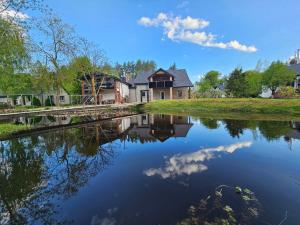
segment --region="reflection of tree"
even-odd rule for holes
[[[287,135],[292,129],[290,122],[284,121],[260,121],[258,124],[261,134],[268,140],[274,140],[278,139],[283,136]]]
[[[22,140],[14,140],[7,142],[1,142],[0,149],[1,158],[0,165],[1,169],[0,176],[0,201],[0,216],[2,220],[0,218],[0,223],[23,224],[27,222],[31,223],[39,221],[43,223],[54,223],[52,216],[54,212],[54,206],[46,201],[45,200],[49,197],[48,192],[43,185],[44,173],[42,166],[43,164],[43,152],[37,151],[38,146],[36,140],[32,141],[29,139],[24,139]]]
[[[223,185],[216,188],[215,192],[205,198],[200,200],[199,204],[190,206],[188,213],[188,217],[176,224],[181,225],[208,225],[206,224],[215,225],[228,224],[232,225],[243,224],[253,224],[258,218],[261,212],[261,206],[255,195],[252,191],[248,189],[234,188]]]
[[[255,131],[257,126],[257,121],[245,120],[232,120],[224,119],[223,122],[224,123],[226,128],[231,136],[234,137],[240,137],[240,135],[243,135],[245,129],[249,129],[253,131]]]
[[[154,137],[149,135],[147,136],[140,135],[138,132],[134,131],[135,132],[130,132],[126,135],[122,137],[121,136],[121,140],[125,140],[130,142],[133,143],[137,143],[139,142],[143,144],[146,143],[152,143],[157,142],[157,139]]]
[[[218,120],[214,119],[204,118],[200,118],[200,120],[202,124],[203,125],[208,128],[211,129],[217,129],[219,127]]]
[[[54,203],[55,199],[65,199],[73,195],[83,186],[88,182],[90,178],[96,175],[107,166],[115,155],[114,150],[116,146],[108,136],[104,145],[96,135],[105,133],[105,129],[101,131],[101,124],[97,124],[89,127],[94,129],[95,133],[87,133],[85,129],[81,128],[75,129],[61,129],[56,131],[25,138],[0,142],[0,152],[1,156],[0,165],[1,170],[0,175],[0,219],[0,223],[23,224],[32,224],[36,223],[49,224],[59,224],[53,218],[58,209]],[[106,134],[110,133],[106,129]]]
[[[258,128],[259,129],[261,134],[269,141],[271,140],[275,140],[285,136],[290,132],[292,131],[292,129],[291,122],[287,121],[264,121],[244,120],[240,120],[224,119],[222,121],[230,135],[230,136],[235,137],[239,137],[243,134],[246,129],[252,130],[255,137],[257,129]],[[206,127],[210,129],[217,129],[218,127],[218,120],[210,119],[205,118],[205,119],[201,118],[200,120],[202,124]]]

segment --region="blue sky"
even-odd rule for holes
[[[100,45],[104,50],[112,63],[128,61],[139,59],[152,59],[156,61],[159,67],[168,68],[174,61],[179,68],[186,68],[193,81],[199,80],[199,76],[210,70],[218,70],[224,74],[228,73],[238,66],[248,69],[255,68],[257,60],[266,60],[270,62],[274,60],[285,60],[294,53],[296,49],[300,47],[300,28],[299,24],[300,10],[300,0],[294,0],[175,0],[63,0],[46,0],[47,4],[65,21],[74,26],[78,34]],[[171,28],[167,27],[167,23],[174,25],[175,21],[180,21],[183,25],[176,30],[175,36],[171,32]],[[240,45],[233,48],[232,40],[244,46],[244,51],[239,50]],[[164,14],[163,19],[158,19],[159,12]],[[208,39],[209,34],[214,35],[212,40]],[[191,22],[187,26],[185,22]]]

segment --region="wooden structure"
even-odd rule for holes
[[[129,87],[127,83],[122,79],[104,74],[105,73],[96,73],[98,74],[86,75],[81,78],[81,86],[83,99],[85,104],[119,104],[128,102],[129,96]]]

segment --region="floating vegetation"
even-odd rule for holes
[[[232,187],[224,185],[219,185],[212,194],[203,199],[196,205],[192,205],[188,210],[188,217],[184,219],[176,225],[228,225],[249,224],[253,224],[258,218],[261,213],[262,209],[261,205],[253,192],[249,189],[243,189],[240,187]]]

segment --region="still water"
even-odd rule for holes
[[[79,126],[45,131],[0,142],[0,224],[75,224],[108,225],[127,224],[131,225],[222,224],[300,224],[300,123],[293,121],[261,121],[213,119],[184,116],[156,115],[147,114],[106,121],[83,124]]]

